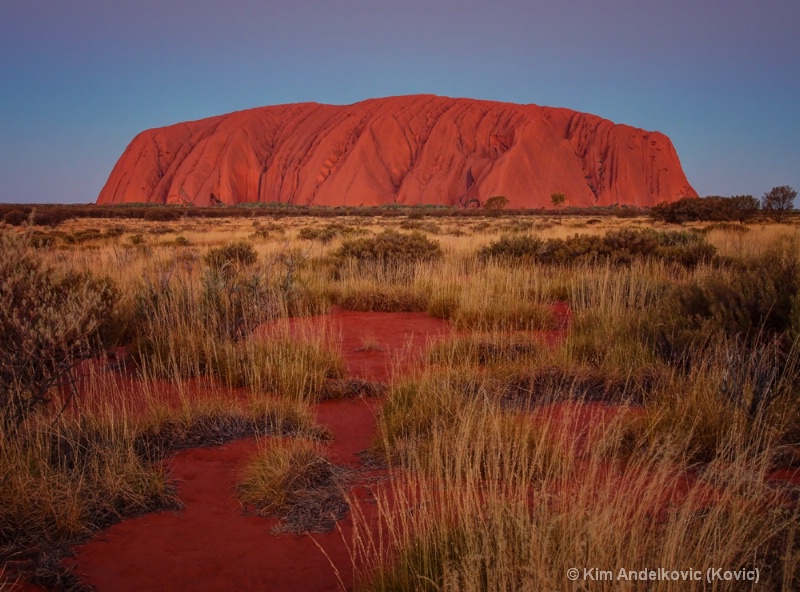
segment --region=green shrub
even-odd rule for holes
[[[703,198],[686,197],[675,202],[658,204],[650,210],[650,217],[655,220],[664,221],[670,223],[680,224],[691,221],[732,221],[736,220],[743,222],[751,219],[759,213],[759,202],[753,196],[747,195],[729,197],[711,196]]]
[[[110,280],[85,273],[60,273],[48,268],[21,237],[1,236],[0,249],[6,254],[0,262],[0,386],[0,423],[5,427],[19,426],[33,411],[49,402],[49,391],[62,384],[80,362],[103,351],[100,336],[111,315],[117,296],[116,290]]]
[[[617,265],[630,264],[634,259],[650,257],[689,267],[713,260],[716,248],[706,242],[701,234],[693,232],[661,232],[650,229],[639,230],[623,229],[608,233],[604,236],[576,235],[566,239],[552,239],[545,241],[530,235],[506,235],[480,250],[478,255],[481,260],[494,259],[505,261],[524,260],[552,265],[565,265],[587,262],[610,262]]]
[[[298,234],[298,237],[303,240],[315,240],[325,244],[329,243],[340,234],[339,230],[337,228],[330,226],[325,227],[307,227],[301,228]]]
[[[530,235],[505,235],[496,241],[485,247],[479,251],[479,258],[485,260],[490,258],[497,259],[528,259],[535,260],[545,242],[537,237]]]
[[[29,215],[21,210],[16,209],[6,212],[3,217],[3,221],[7,224],[14,226],[19,226],[28,221]]]
[[[428,238],[424,235],[417,232],[406,234],[388,230],[373,237],[366,237],[345,241],[335,253],[335,257],[341,262],[350,259],[362,264],[375,264],[387,268],[402,263],[410,264],[438,259],[443,255],[439,243]]]
[[[566,265],[588,261],[606,261],[614,255],[619,262],[631,260],[628,251],[621,251],[615,254],[612,248],[601,237],[586,235],[576,235],[567,239],[552,239],[545,242],[537,257],[538,262],[555,265]]]
[[[667,295],[654,318],[655,324],[651,331],[662,354],[671,359],[685,355],[691,346],[704,342],[714,335],[743,338],[749,341],[784,336],[788,344],[800,334],[800,260],[794,250],[785,249],[771,251],[751,261],[737,264],[726,274],[709,275],[685,285],[677,286]]]
[[[258,256],[252,244],[244,241],[239,241],[220,247],[213,248],[205,255],[204,259],[206,263],[211,269],[228,274],[234,273],[245,267],[252,265],[257,261]]]

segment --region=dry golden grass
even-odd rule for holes
[[[321,396],[324,380],[343,375],[343,363],[322,334],[299,335],[274,322],[286,317],[324,313],[334,304],[355,310],[424,311],[452,322],[458,334],[434,347],[418,371],[393,386],[381,412],[374,450],[391,462],[392,483],[377,490],[377,523],[353,501],[355,532],[351,545],[360,587],[372,590],[669,590],[704,589],[699,582],[568,582],[567,568],[630,569],[761,568],[764,589],[791,590],[800,588],[797,491],[768,479],[781,450],[800,443],[800,412],[795,341],[800,333],[800,305],[785,319],[779,355],[751,336],[716,334],[701,344],[698,329],[678,323],[692,337],[683,358],[669,323],[692,320],[678,304],[692,285],[732,286],[778,244],[787,258],[800,253],[797,225],[751,224],[746,231],[730,225],[693,224],[723,258],[692,267],[637,257],[627,266],[587,261],[550,266],[534,262],[480,260],[477,251],[506,234],[532,234],[544,240],[654,226],[644,218],[498,217],[480,219],[336,218],[181,220],[170,222],[122,221],[70,220],[57,229],[68,236],[37,252],[50,266],[110,277],[121,293],[108,339],[132,346],[128,379],[112,381],[108,371],[91,372],[83,382],[82,420],[69,412],[56,420],[53,409],[32,417],[20,433],[0,437],[0,535],[5,551],[73,541],[116,519],[175,502],[159,458],[178,447],[215,443],[207,434],[326,436],[314,422],[310,405]],[[298,438],[278,447],[267,441],[239,489],[244,503],[272,513],[320,466],[320,445]],[[441,259],[374,267],[338,261],[335,253],[351,237],[379,235],[385,229],[421,232],[441,245]],[[204,259],[209,249],[249,240],[259,259],[231,278],[212,276]],[[740,323],[748,322],[754,298],[769,297],[766,291],[713,302]],[[568,302],[571,312],[568,334],[548,345],[539,331],[559,328],[550,306],[559,299]],[[605,419],[576,434],[589,408]],[[742,585],[723,581],[705,589],[738,590]],[[367,338],[363,347],[373,349],[380,340]],[[770,402],[752,406],[761,395]]]
[[[277,529],[278,533],[288,531],[299,533],[331,530],[347,512],[349,508],[344,496],[347,478],[347,471],[330,463],[325,457],[323,448],[316,442],[303,439],[295,439],[280,443],[274,442],[262,448],[250,461],[243,471],[237,490],[239,498],[244,507],[262,516],[277,516],[283,520]]]
[[[791,590],[798,585],[800,550],[797,539],[798,507],[767,479],[775,435],[771,425],[734,429],[721,417],[713,456],[701,466],[687,462],[696,442],[693,432],[703,439],[709,418],[702,418],[693,425],[682,425],[667,406],[654,402],[646,414],[617,412],[608,423],[590,425],[584,439],[574,429],[585,425],[582,407],[551,407],[548,403],[532,416],[505,408],[490,394],[498,388],[494,381],[481,374],[466,378],[461,368],[448,372],[440,366],[418,380],[395,388],[383,410],[379,448],[398,465],[391,486],[377,490],[378,518],[356,511],[353,547],[363,590],[544,590],[568,587],[567,568],[613,570],[615,581],[595,582],[580,580],[575,589],[683,590],[704,588],[704,582],[636,582],[619,584],[618,569],[637,570],[662,567],[669,570],[692,569],[722,568],[732,570],[759,568],[765,588]],[[739,584],[717,582],[714,589],[739,589]],[[717,412],[730,406],[717,398],[713,405]],[[708,396],[690,392],[685,395],[692,401]]]

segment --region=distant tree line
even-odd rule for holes
[[[407,217],[411,218],[480,217],[488,214],[510,216],[552,216],[552,209],[507,209],[509,201],[505,196],[491,196],[481,208],[468,208],[453,206],[419,206],[389,205],[373,207],[329,207],[268,203],[248,203],[207,207],[177,205],[147,204],[100,205],[90,204],[71,205],[51,204],[0,204],[0,222],[13,226],[30,225],[55,227],[69,219],[80,218],[123,219],[143,219],[149,221],[172,221],[184,218],[222,218],[233,217],[276,218],[302,216],[325,218],[350,217]],[[675,223],[681,223],[695,220],[718,221],[747,221],[759,215],[766,215],[780,221],[790,212],[797,192],[788,186],[779,186],[766,193],[760,201],[749,195],[728,197],[684,198],[676,202],[660,204],[649,209],[629,206],[564,207],[569,198],[563,193],[551,194],[551,204],[558,209],[560,216],[609,216],[625,218],[647,215],[654,219]]]
[[[656,220],[679,224],[692,221],[731,221],[746,222],[761,214],[766,215],[778,221],[782,221],[787,213],[791,212],[793,208],[793,201],[798,193],[789,186],[777,186],[768,192],[759,200],[751,195],[739,195],[730,197],[712,196],[701,198],[683,198],[673,203],[662,203],[650,209],[650,217]]]
[[[23,204],[0,204],[0,222],[13,226],[29,225],[54,227],[70,219],[98,219],[133,220],[142,219],[153,222],[197,218],[227,218],[236,217],[277,219],[304,216],[323,218],[358,217],[371,218],[478,218],[488,214],[508,216],[552,216],[552,210],[543,208],[533,209],[507,209],[503,200],[497,199],[490,204],[490,208],[468,208],[453,206],[402,206],[392,205],[368,207],[364,206],[348,207],[302,206],[288,204],[248,203],[212,207],[156,204],[97,205]],[[624,217],[624,218],[646,215],[644,210],[631,206],[607,206],[609,207],[563,208],[563,215],[568,216]]]

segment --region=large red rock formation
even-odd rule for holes
[[[115,166],[97,201],[101,204],[141,202],[202,205],[271,202],[333,206],[345,205],[424,204],[455,205],[480,204],[493,195],[506,195],[510,207],[550,207],[553,192],[565,193],[568,206],[649,205],[696,195],[685,176],[671,141],[661,133],[645,131],[566,109],[431,96],[410,96],[368,100],[347,107],[306,103],[258,108],[142,132],[133,140]]]

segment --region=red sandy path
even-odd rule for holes
[[[91,542],[75,549],[74,568],[83,581],[100,591],[181,591],[278,590],[319,591],[342,589],[331,562],[338,568],[343,586],[352,586],[352,565],[345,541],[349,541],[353,526],[349,517],[339,523],[340,532],[312,535],[330,558],[326,557],[308,536],[270,534],[276,520],[243,515],[242,509],[235,498],[234,487],[244,462],[258,449],[255,440],[245,440],[214,448],[186,450],[169,460],[170,475],[177,481],[179,497],[186,507],[179,513],[163,512],[125,521],[109,528]],[[337,338],[351,375],[366,379],[384,381],[390,377],[392,358],[403,368],[425,347],[428,338],[447,334],[447,323],[420,313],[357,313],[335,310],[325,320],[332,335]],[[369,446],[375,429],[377,402],[357,401],[326,402],[317,406],[318,422],[329,427],[334,437],[328,452],[332,462],[354,466],[361,464],[356,454]],[[292,329],[319,324],[320,318],[291,320]],[[376,340],[381,351],[362,351],[365,339]]]

